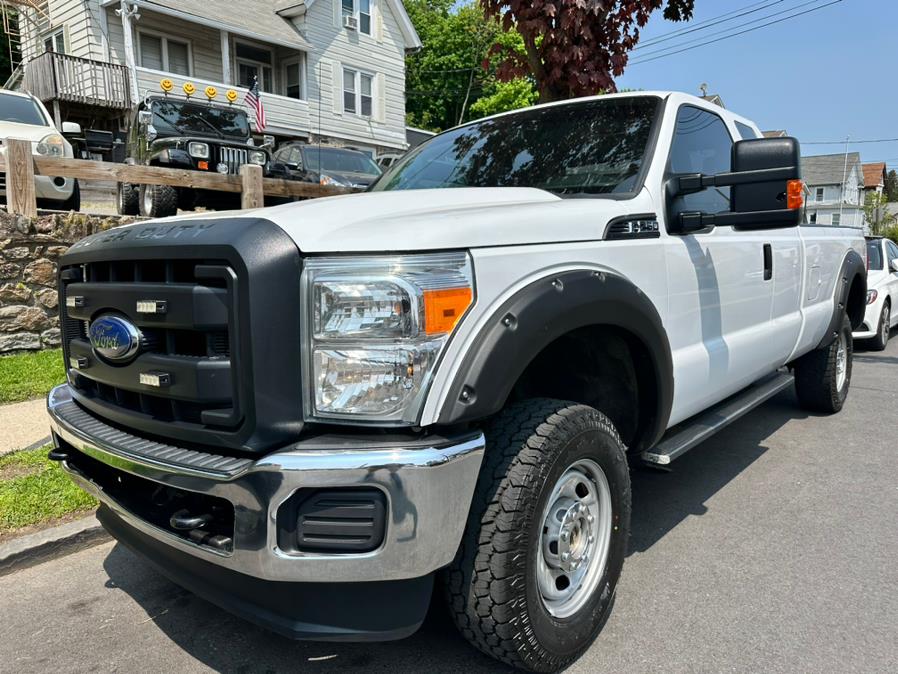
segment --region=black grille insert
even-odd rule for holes
[[[300,490],[280,507],[277,514],[279,547],[286,552],[362,553],[376,550],[383,542],[386,523],[386,498],[384,493],[377,489],[367,488],[343,488],[345,489]]]

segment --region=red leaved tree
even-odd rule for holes
[[[498,20],[505,31],[517,31],[523,39],[524,53],[499,44],[492,46],[491,55],[501,59],[496,76],[506,81],[525,76],[534,77],[542,103],[615,90],[614,77],[622,74],[627,63],[629,51],[633,49],[639,40],[639,29],[644,26],[654,11],[664,6],[664,18],[674,21],[689,20],[692,15],[694,0],[479,0],[487,18]]]

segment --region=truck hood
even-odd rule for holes
[[[455,188],[447,189],[374,192],[316,199],[265,209],[228,214],[220,213],[182,218],[191,220],[226,217],[260,217],[274,222],[293,238],[300,250],[310,253],[343,252],[412,251],[530,244],[601,239],[608,220],[617,216],[652,211],[651,200],[646,192],[631,200],[597,199],[564,199],[545,191],[532,188]]]
[[[48,135],[54,133],[59,133],[56,129],[52,127],[18,123],[14,122],[0,121],[0,139],[14,138],[38,142]]]

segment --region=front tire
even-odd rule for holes
[[[74,179],[73,191],[69,198],[62,203],[62,210],[69,211],[79,212],[81,208],[81,194],[79,182]]]
[[[829,414],[839,412],[842,408],[847,397],[850,386],[853,352],[852,329],[848,316],[843,316],[841,324],[834,340],[828,346],[817,349],[800,358],[795,364],[795,380],[797,396],[802,407],[810,411]]]
[[[888,343],[890,335],[890,326],[891,318],[889,301],[884,302],[877,330],[877,335],[871,340],[870,347],[872,351],[883,351],[886,347]]]
[[[178,198],[177,191],[174,187],[166,185],[141,185],[139,202],[140,206],[140,215],[152,218],[159,218],[176,215],[178,206]]]
[[[630,482],[625,450],[612,423],[603,414],[588,406],[548,399],[535,399],[509,406],[487,428],[487,452],[478,480],[466,529],[456,559],[442,577],[452,616],[463,635],[481,651],[518,668],[536,672],[555,672],[571,664],[589,647],[608,618],[627,549],[631,506]]]
[[[140,211],[139,202],[140,196],[138,186],[130,183],[123,183],[119,182],[117,185],[117,211],[119,215],[128,216],[138,215]]]

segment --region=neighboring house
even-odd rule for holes
[[[863,164],[864,182],[864,187],[865,193],[871,193],[882,194],[885,188],[886,176],[886,162],[871,163]]]
[[[862,228],[864,224],[864,176],[859,153],[854,152],[829,155],[802,157],[802,176],[809,190],[807,209],[809,222],[824,225],[838,225]]]
[[[265,132],[281,139],[296,138],[350,146],[372,153],[405,149],[405,53],[422,45],[401,0],[92,0],[30,0],[19,21],[23,58],[18,74],[18,87],[30,90],[47,103],[59,120],[70,119],[95,128],[124,129],[134,104],[149,94],[160,94],[160,79],[169,78],[175,83],[173,95],[183,96],[182,85],[189,81],[197,87],[196,99],[205,100],[203,93],[208,85],[217,88],[219,102],[226,104],[225,91],[236,89],[240,106],[253,79],[258,77],[267,119]]]
[[[769,130],[767,131],[763,131],[762,134],[764,138],[780,138],[789,136],[785,130]]]

